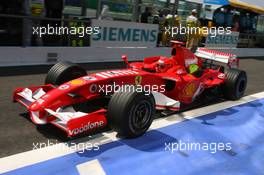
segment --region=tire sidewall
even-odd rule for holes
[[[140,136],[144,134],[150,126],[153,120],[153,117],[155,113],[155,100],[152,94],[148,95],[143,94],[145,93],[131,92],[116,92],[112,97],[109,103],[108,108],[107,116],[111,128],[118,132],[119,135],[125,138],[135,138]],[[133,127],[134,126],[132,122],[134,118],[135,119],[132,113],[138,103],[143,102],[141,101],[145,101],[151,106],[150,109],[150,119],[146,120],[146,124],[142,124],[142,128],[138,130],[137,128]]]
[[[79,65],[71,63],[72,62],[60,62],[56,64],[49,70],[45,80],[45,84],[60,85],[71,80],[87,75],[86,70],[79,66]]]
[[[234,92],[235,96],[238,100],[240,98],[244,95],[245,89],[246,91],[247,78],[244,72],[242,71],[241,71],[238,77],[234,86]],[[243,89],[241,92],[240,89],[241,83],[244,83],[243,88]]]
[[[63,72],[57,77],[56,84],[60,85],[71,80],[84,76],[86,74],[83,74],[83,73],[80,69],[79,67],[75,66],[71,67],[70,67]]]
[[[223,92],[224,97],[229,100],[237,100],[241,98],[244,94],[246,89],[247,83],[247,76],[245,71],[243,71],[236,69],[230,69],[226,71],[226,79],[223,85],[221,85],[221,88]],[[243,89],[239,89],[242,87],[240,87],[242,82],[244,83],[243,85]]]

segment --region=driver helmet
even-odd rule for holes
[[[173,60],[165,57],[161,57],[158,62],[157,67],[157,72],[163,73],[167,71],[172,67],[173,67]]]

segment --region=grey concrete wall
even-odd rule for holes
[[[81,48],[63,47],[28,47],[24,48],[18,47],[0,47],[0,67],[7,66],[30,65],[42,65],[55,63],[53,58],[57,58],[59,62],[60,61],[70,61],[78,63],[103,62],[110,62],[121,61],[121,55],[127,55],[130,60],[140,60],[145,57],[162,55],[166,56],[170,56],[170,48],[95,48],[85,47]],[[238,55],[238,57],[259,57],[264,56],[264,49],[239,48],[241,49],[222,49],[223,51],[230,52],[234,54]]]
[[[85,48],[49,47],[29,47],[25,48],[15,47],[0,47],[0,66],[26,65],[43,64],[51,64],[52,62],[48,62],[48,55],[50,55],[51,61],[53,57],[57,55],[58,61],[70,61],[78,63],[95,62],[102,62],[121,61],[121,55],[127,55],[130,60],[138,60],[143,58],[143,57],[155,55],[169,55],[171,49],[167,48],[158,49],[154,48],[91,48],[89,47]]]

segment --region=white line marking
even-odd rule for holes
[[[1,166],[0,173],[2,173],[17,169],[44,161],[48,160],[62,156],[76,152],[76,150],[73,150],[66,146],[65,143],[59,143],[59,144],[52,146],[35,150],[33,150],[6,157],[0,159],[0,164]],[[156,129],[174,124],[183,121],[183,120],[196,118],[207,114],[226,109],[232,107],[250,102],[256,100],[264,98],[264,92],[253,94],[254,95],[247,96],[237,101],[228,101],[209,106],[189,111],[174,115],[166,117],[167,118],[158,119],[154,120],[153,124],[151,125],[151,129]],[[87,143],[94,144],[96,143],[100,145],[115,141],[119,139],[116,136],[116,132],[110,131],[104,133],[95,135],[88,138],[81,138],[74,141],[77,143]]]
[[[53,146],[45,147],[46,148],[37,149],[17,154],[6,157],[0,159],[0,166],[1,164],[0,174],[6,172],[34,164],[44,161],[63,156],[69,154],[77,152],[66,145],[70,143],[70,142],[66,143],[60,143]],[[74,141],[74,143],[78,144],[79,143],[87,144],[91,145],[98,144],[100,145],[112,142],[118,140],[116,137],[117,132],[105,132],[105,133],[92,136],[88,138],[81,138]],[[78,151],[81,151],[81,147],[80,150]],[[33,149],[33,144],[32,147]]]
[[[107,47],[105,48],[116,49],[121,49],[119,48],[128,49],[145,49],[149,47]]]
[[[103,169],[99,161],[97,159],[95,160],[90,161],[77,165],[77,167],[76,167],[80,175],[96,174],[97,175],[106,175],[106,174]]]
[[[193,119],[201,116],[219,111],[236,106],[250,102],[256,100],[264,98],[264,92],[260,92],[262,93],[259,93],[247,96],[237,101],[227,101],[220,103],[208,106],[205,107],[192,110],[169,116],[164,118],[156,119],[153,123],[150,128],[152,129],[156,129],[167,126],[177,123],[181,122],[181,121]]]

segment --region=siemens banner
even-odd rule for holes
[[[91,47],[156,47],[158,32],[158,25],[129,22],[112,21],[102,20],[92,20],[92,27],[99,27],[100,29],[100,33],[96,35],[95,34],[91,36]]]
[[[215,37],[209,34],[206,40],[205,47],[218,48],[236,48],[239,41],[239,32],[232,32],[231,34],[227,33],[223,34],[219,34],[215,36]]]

